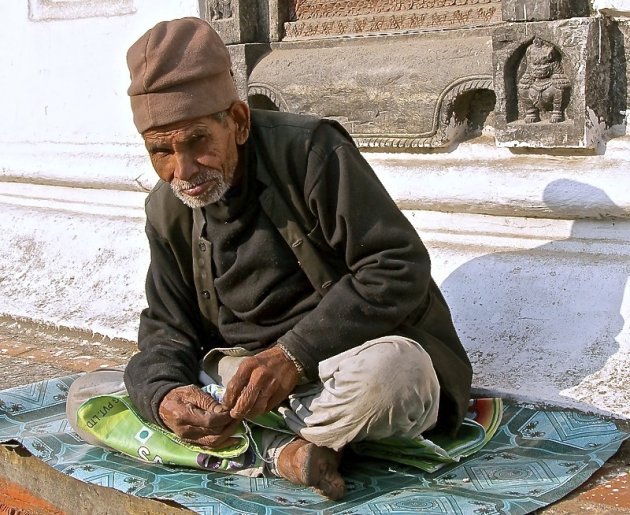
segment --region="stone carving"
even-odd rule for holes
[[[339,1],[321,0],[291,0],[290,5],[290,20],[319,18],[342,17],[405,11],[418,10],[434,10],[443,8],[468,6],[473,7],[489,4],[501,5],[501,1],[493,0],[343,0]]]
[[[431,128],[427,133],[406,135],[373,135],[351,132],[357,146],[363,149],[400,149],[411,151],[423,148],[447,148],[455,144],[480,134],[487,117],[494,109],[495,97],[492,91],[492,79],[484,76],[472,76],[463,78],[448,86],[437,100]],[[343,124],[345,120],[338,120]]]
[[[285,24],[285,39],[311,38],[355,34],[393,32],[407,32],[425,29],[448,28],[496,23],[501,21],[501,0],[349,0],[335,1],[313,0],[291,0],[289,15],[289,22]]]
[[[458,30],[458,35],[430,33],[388,38],[350,38],[342,42],[330,39],[311,44],[280,43],[258,61],[249,76],[248,99],[253,107],[323,116],[337,120],[353,135],[358,146],[370,149],[394,149],[445,148],[481,133],[489,116],[493,116],[495,100],[492,63],[488,42],[488,28],[469,36]]]
[[[228,19],[232,17],[232,9],[231,0],[208,0],[207,5],[207,11],[210,21],[215,21],[219,20]]]
[[[441,147],[456,141],[462,141],[480,135],[488,117],[494,110],[496,99],[491,78],[480,76],[471,76],[463,78],[448,91],[440,101],[440,123],[438,131],[442,138]]]
[[[266,23],[267,11],[260,11],[265,8],[264,3],[257,0],[199,0],[200,9],[202,18],[208,21],[227,46],[256,43],[266,38],[259,37],[260,23]]]
[[[502,5],[503,21],[541,21],[561,19],[576,17],[583,17],[589,15],[589,0],[503,0]]]
[[[389,149],[394,148],[412,150],[422,148],[442,148],[472,136],[479,135],[487,117],[493,111],[495,100],[492,90],[492,78],[487,76],[472,76],[459,79],[445,89],[437,100],[430,129],[426,133],[407,135],[377,135],[360,133],[352,130],[353,122],[345,116],[327,116],[338,121],[350,131],[358,147],[366,149]],[[249,85],[248,94],[250,106],[254,108],[284,111],[290,111],[289,106],[278,89],[268,84],[256,82]]]
[[[569,99],[570,89],[570,81],[563,71],[560,54],[555,46],[543,40],[539,37],[535,37],[525,53],[524,59],[526,68],[518,83],[518,95],[521,114],[524,114],[524,123],[536,123],[541,121],[541,114],[548,114],[548,121],[553,124],[565,121],[564,109]]]
[[[497,27],[492,36],[494,81],[496,101],[494,133],[498,146],[517,148],[566,149],[578,148],[601,152],[606,130],[611,126],[611,113],[615,110],[611,64],[611,30],[615,24],[602,18],[576,18],[566,20],[503,24]]]
[[[281,111],[285,112],[289,111],[289,107],[279,91],[271,85],[263,83],[250,83],[248,89],[248,96],[250,107],[255,108]]]

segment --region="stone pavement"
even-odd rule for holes
[[[93,334],[0,317],[0,390],[45,379],[111,366],[124,365],[135,350],[135,342],[112,339]],[[105,513],[182,513],[188,511],[155,501],[135,498],[94,485],[86,485],[66,476],[51,474],[52,470],[37,460],[29,459],[18,451],[1,449],[0,456],[0,512],[6,507],[15,510],[6,512],[21,515],[60,513],[73,513],[67,507],[90,498],[98,499],[107,505]],[[603,514],[630,514],[630,441],[626,441],[618,453],[584,485],[560,501],[538,512],[546,515]],[[48,477],[48,488],[45,482],[33,480],[44,476]],[[630,421],[623,421],[622,426],[630,432]],[[57,501],[57,494],[63,490],[63,501]],[[100,512],[94,507],[89,507],[92,513]]]

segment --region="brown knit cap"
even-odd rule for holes
[[[127,58],[131,81],[128,91],[135,124],[140,134],[150,128],[204,116],[225,110],[235,101],[239,99],[231,74],[231,62],[227,48],[218,35],[208,23],[198,18],[191,17],[158,23],[129,48]]]

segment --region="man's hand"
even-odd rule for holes
[[[193,384],[175,388],[167,393],[161,402],[159,408],[159,414],[164,424],[176,434],[185,440],[195,444],[215,449],[225,447],[234,443],[234,439],[230,438],[240,422],[231,417],[228,410],[212,397]]]
[[[253,356],[244,359],[237,371],[228,384],[223,400],[225,406],[233,419],[240,419],[257,416],[267,412],[276,407],[287,398],[297,384],[299,378],[299,374],[296,366],[280,347],[272,347]]]

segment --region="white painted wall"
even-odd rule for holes
[[[462,145],[449,155],[367,155],[384,183],[399,203],[408,208],[405,212],[418,231],[432,255],[434,275],[449,302],[458,331],[473,363],[477,391],[588,409],[630,419],[630,177],[630,137],[612,139],[604,156],[558,158],[516,155],[476,140]]]
[[[3,142],[49,142],[85,144],[96,143],[134,144],[139,140],[130,118],[127,98],[128,76],[125,59],[127,48],[146,30],[160,20],[199,14],[198,0],[132,0],[136,13],[118,16],[44,21],[29,20],[27,0],[13,0],[9,2],[0,2],[0,20],[2,20],[0,65],[3,72],[1,107],[5,127],[10,125],[11,131],[2,130],[0,137]]]
[[[88,181],[103,180],[110,182],[121,181],[126,185],[141,173],[148,171],[137,161],[126,167],[125,162],[139,153],[140,140],[131,119],[126,91],[129,81],[125,58],[127,49],[141,34],[160,20],[200,14],[198,0],[132,0],[133,13],[116,16],[61,19],[34,21],[29,18],[29,4],[51,4],[40,0],[14,0],[0,2],[0,49],[0,67],[2,74],[0,85],[0,110],[4,127],[0,132],[0,155],[4,156],[2,162],[2,178],[29,176],[37,179],[64,182],[83,178]],[[85,158],[97,169],[95,174],[84,167],[86,163],[72,162],[74,154],[79,159]],[[94,5],[116,3],[109,0],[94,0]],[[72,16],[73,2],[67,2],[68,16]]]
[[[126,89],[129,81],[125,58],[127,48],[147,29],[162,20],[200,14],[198,0],[99,0],[51,3],[38,0],[0,1],[0,70],[0,111],[3,123],[0,133],[0,313],[96,331],[106,335],[136,339],[138,311],[144,306],[143,282],[148,260],[143,229],[145,192],[156,180],[145,154],[144,149],[132,121]]]
[[[593,0],[591,4],[594,10],[597,10],[605,14],[613,16],[622,16],[626,17],[630,16],[630,0]]]
[[[630,136],[610,140],[602,156],[561,157],[512,153],[485,135],[447,154],[366,154],[382,180],[414,224],[432,254],[435,275],[451,305],[455,319],[475,368],[474,384],[479,390],[594,409],[630,418],[630,338],[627,322],[630,318],[630,179]],[[32,21],[29,16],[38,0],[0,1],[0,70],[0,111],[3,123],[0,129],[0,313],[95,331],[106,335],[135,339],[139,311],[145,306],[143,284],[149,258],[143,233],[145,191],[156,181],[132,122],[126,93],[128,74],[124,57],[128,46],[158,20],[198,14],[198,0],[91,0],[108,9],[119,5],[126,14],[90,17],[84,12],[52,13],[61,19]],[[609,1],[607,9],[628,13],[627,2]]]

